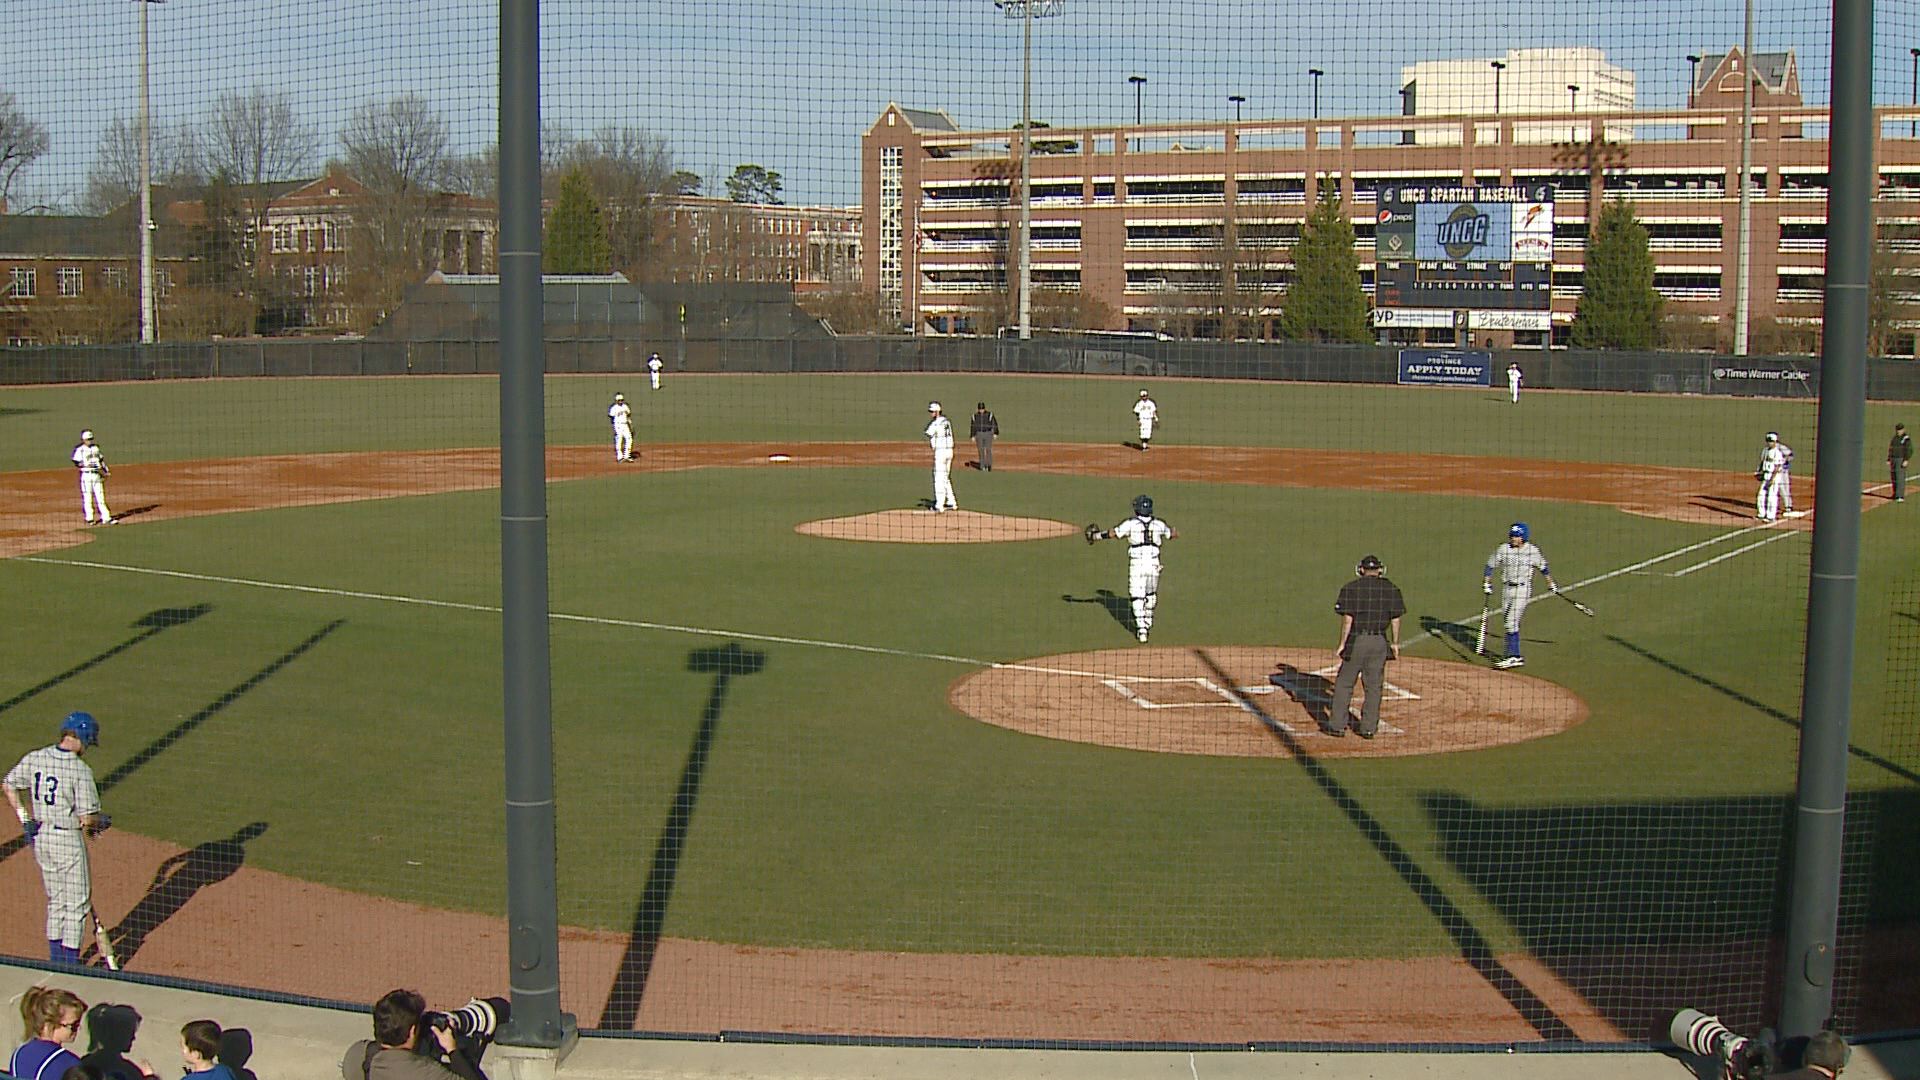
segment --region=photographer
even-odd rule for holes
[[[1834,1080],[1843,1070],[1850,1056],[1850,1047],[1840,1035],[1831,1030],[1823,1030],[1809,1038],[1802,1054],[1803,1066],[1796,1070],[1773,1074],[1772,1080]]]
[[[342,1058],[342,1080],[487,1080],[478,1064],[500,1021],[506,1019],[508,1002],[501,998],[476,999],[452,1012],[430,1012],[421,994],[399,988],[383,996],[372,1008],[374,1039],[355,1042]]]

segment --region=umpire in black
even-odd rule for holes
[[[983,401],[978,403],[970,424],[970,434],[976,445],[978,457],[977,466],[981,471],[992,471],[992,452],[994,440],[999,434],[999,425],[993,413],[987,409],[986,403]]]
[[[1372,739],[1378,730],[1386,661],[1397,658],[1400,636],[1400,619],[1407,611],[1401,591],[1383,574],[1383,564],[1377,556],[1368,553],[1357,563],[1357,577],[1340,589],[1334,609],[1341,617],[1341,637],[1336,651],[1341,660],[1326,719],[1320,726],[1325,735],[1344,736],[1350,721],[1349,706],[1356,678],[1364,677],[1366,686],[1362,714],[1352,727],[1362,739]]]

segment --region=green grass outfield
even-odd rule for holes
[[[948,686],[975,667],[935,655],[994,661],[1128,644],[1100,604],[1063,601],[1125,586],[1122,553],[1069,538],[1020,544],[916,546],[828,541],[795,534],[797,522],[911,505],[928,492],[924,469],[767,469],[616,475],[551,487],[552,609],[553,639],[562,922],[625,931],[646,883],[677,790],[696,782],[663,932],[730,942],[902,950],[1225,956],[1454,955],[1459,944],[1377,842],[1385,836],[1494,948],[1522,947],[1534,931],[1452,859],[1437,805],[1522,813],[1779,796],[1794,780],[1808,541],[1801,533],[1684,576],[1622,574],[1581,592],[1600,619],[1548,602],[1528,614],[1528,674],[1568,687],[1592,705],[1592,719],[1566,734],[1517,746],[1427,758],[1331,759],[1319,765],[1134,753],[1018,735],[966,720],[945,703]],[[492,912],[501,907],[498,620],[497,605],[497,494],[480,492],[135,524],[37,559],[0,561],[3,724],[15,755],[44,740],[57,716],[82,706],[101,716],[107,741],[91,757],[119,825],[190,847],[265,821],[247,865],[426,904]],[[1362,552],[1381,553],[1419,620],[1476,617],[1481,563],[1516,516],[1531,521],[1562,582],[1575,582],[1730,532],[1565,503],[1157,482],[1145,485],[1182,535],[1169,549],[1154,646],[1333,643],[1332,597]],[[1358,457],[1423,452],[1751,469],[1764,430],[1783,431],[1813,474],[1811,403],[1527,392],[1516,409],[1499,392],[1155,381],[1168,443],[1349,448]],[[480,379],[232,381],[19,389],[0,394],[0,470],[60,468],[80,426],[92,426],[115,463],[361,449],[491,445],[496,384]],[[1009,442],[1117,442],[1130,436],[1134,380],[947,376],[671,377],[657,395],[639,378],[558,378],[547,383],[551,442],[600,444],[614,388],[635,400],[640,441],[917,440],[927,398],[939,397],[961,427],[977,398],[993,405]],[[1898,506],[1865,517],[1853,733],[1859,791],[1909,786],[1917,763],[1888,702],[1911,699],[1913,652],[1890,677],[1883,662],[1916,613],[1912,509]],[[1124,517],[1139,480],[955,471],[963,507],[1106,524]],[[691,657],[733,641],[765,662],[720,687]],[[1904,411],[1870,408],[1867,480],[1877,483],[1885,429]],[[154,632],[135,625],[152,611],[202,606],[199,617]],[[1659,567],[1677,569],[1742,546],[1731,540]],[[708,709],[716,716],[695,771],[687,767]]]

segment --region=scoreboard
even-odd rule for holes
[[[1386,185],[1379,188],[1375,236],[1375,303],[1377,308],[1549,310],[1553,259],[1553,188],[1551,184],[1496,186]]]

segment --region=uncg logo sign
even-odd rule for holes
[[[1491,225],[1490,217],[1471,204],[1461,204],[1455,208],[1445,221],[1437,225],[1436,242],[1453,260],[1467,260],[1474,250],[1487,242]]]

